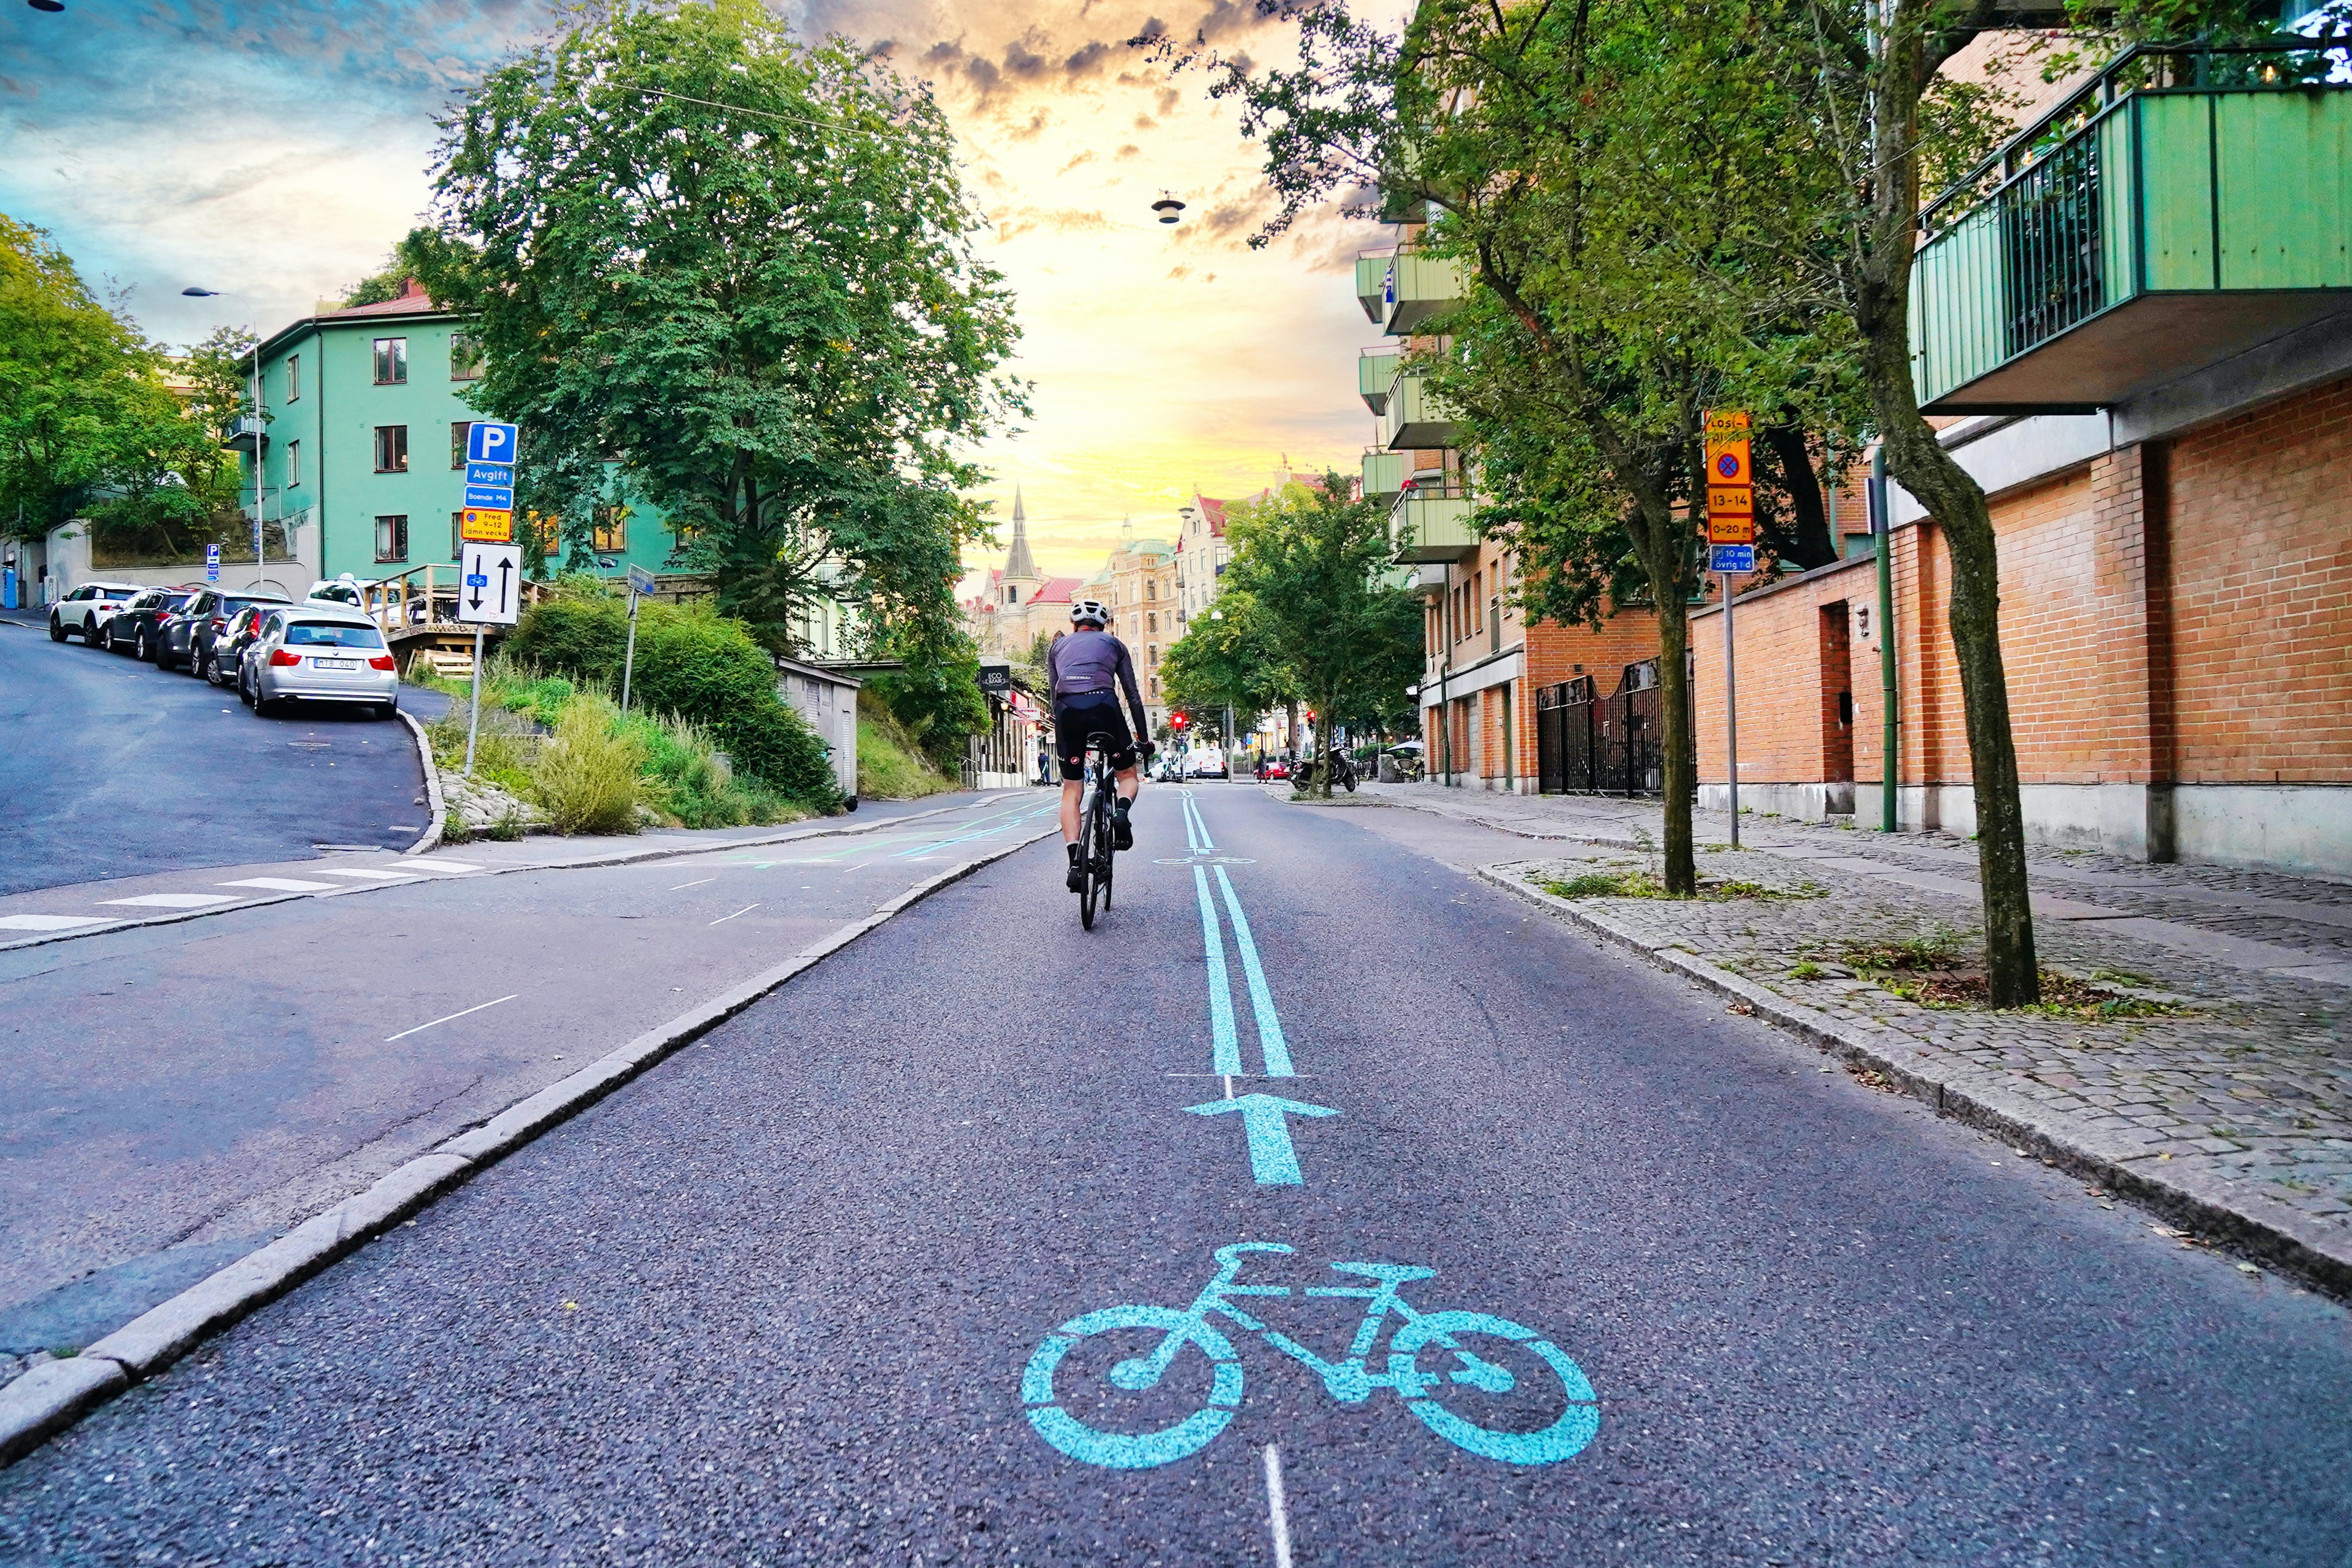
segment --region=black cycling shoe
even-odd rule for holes
[[[1113,820],[1114,849],[1120,851],[1129,851],[1134,847],[1134,836],[1129,812],[1123,807],[1114,811]]]
[[[1074,893],[1082,893],[1086,885],[1086,871],[1076,852],[1076,846],[1068,846],[1070,852],[1070,862],[1066,883],[1067,889]]]

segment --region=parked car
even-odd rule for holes
[[[345,573],[334,580],[321,580],[314,582],[306,592],[307,601],[341,604],[356,611],[365,609],[365,589],[373,584],[362,582],[350,573]]]
[[[50,609],[49,632],[52,642],[64,642],[68,635],[80,635],[86,645],[95,645],[107,620],[142,590],[133,584],[92,582],[77,587]]]
[[[366,706],[376,718],[390,718],[396,713],[400,684],[395,660],[380,629],[364,614],[323,601],[266,609],[257,633],[241,653],[239,695],[258,713],[267,715],[289,701]]]
[[[1196,751],[1192,756],[1189,767],[1189,776],[1195,779],[1224,779],[1229,778],[1229,768],[1223,751]]]
[[[142,590],[108,619],[100,635],[109,652],[121,653],[128,650],[143,662],[152,661],[159,643],[160,622],[192,601],[196,591],[182,588],[154,588]]]
[[[1286,760],[1277,758],[1261,759],[1255,774],[1259,781],[1287,780],[1291,776],[1290,767]]]
[[[203,674],[211,684],[218,685],[238,685],[240,677],[243,653],[251,643],[272,610],[283,607],[285,601],[256,601],[232,612],[220,628],[213,632]]]
[[[158,668],[182,668],[201,679],[208,676],[207,664],[215,640],[238,611],[254,604],[278,605],[288,602],[281,595],[262,593],[231,593],[209,588],[197,591],[180,611],[162,622],[156,655]]]

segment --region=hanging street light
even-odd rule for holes
[[[1152,204],[1152,208],[1159,215],[1159,222],[1164,225],[1176,225],[1179,221],[1179,214],[1185,209],[1185,204],[1177,198],[1172,192],[1163,191],[1160,199]]]

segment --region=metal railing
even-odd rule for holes
[[[362,586],[363,610],[390,637],[472,625],[461,617],[462,570],[457,565],[426,563]],[[520,603],[526,607],[553,594],[549,586],[527,580],[520,586]]]

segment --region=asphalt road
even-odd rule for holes
[[[1480,850],[1458,826],[1423,845],[1402,813],[1293,809],[1241,784],[1201,787],[1191,827],[1171,789],[1149,793],[1113,910],[1084,935],[1049,843],[999,862],[898,919],[1,1475],[0,1554],[13,1561],[1250,1563],[1280,1562],[1270,1474],[1279,1465],[1281,1531],[1296,1563],[2343,1563],[2352,1545],[2343,1466],[2352,1444],[2352,1349],[2340,1307],[2154,1235],[2144,1218],[1916,1105],[1821,1070],[1816,1053],[1449,869]],[[1393,1313],[1349,1351],[1367,1299],[1301,1294],[1350,1263],[1434,1270],[1397,1289],[1423,1322]],[[1229,1301],[1269,1332],[1185,1315],[1229,1245],[1289,1245],[1239,1257],[1238,1282],[1291,1289]],[[1308,1106],[1253,1150],[1225,1098],[1256,1092]],[[1229,1034],[1205,964],[1204,899],[1225,956]]]
[[[1054,801],[1040,790],[950,801],[949,810],[905,823],[846,818],[831,824],[872,831],[624,865],[486,875],[493,857],[454,851],[404,859],[343,857],[363,875],[415,877],[354,896],[307,897],[0,954],[0,1355],[84,1343],[435,1145],[872,912],[877,904],[974,853],[1044,829]],[[182,879],[192,892],[212,889],[215,873]]]
[[[0,621],[0,894],[164,868],[241,864],[310,856],[317,843],[407,848],[429,825],[421,765],[411,732],[400,723],[309,710],[287,718],[257,718],[227,690],[72,641],[52,644],[44,629]]]

